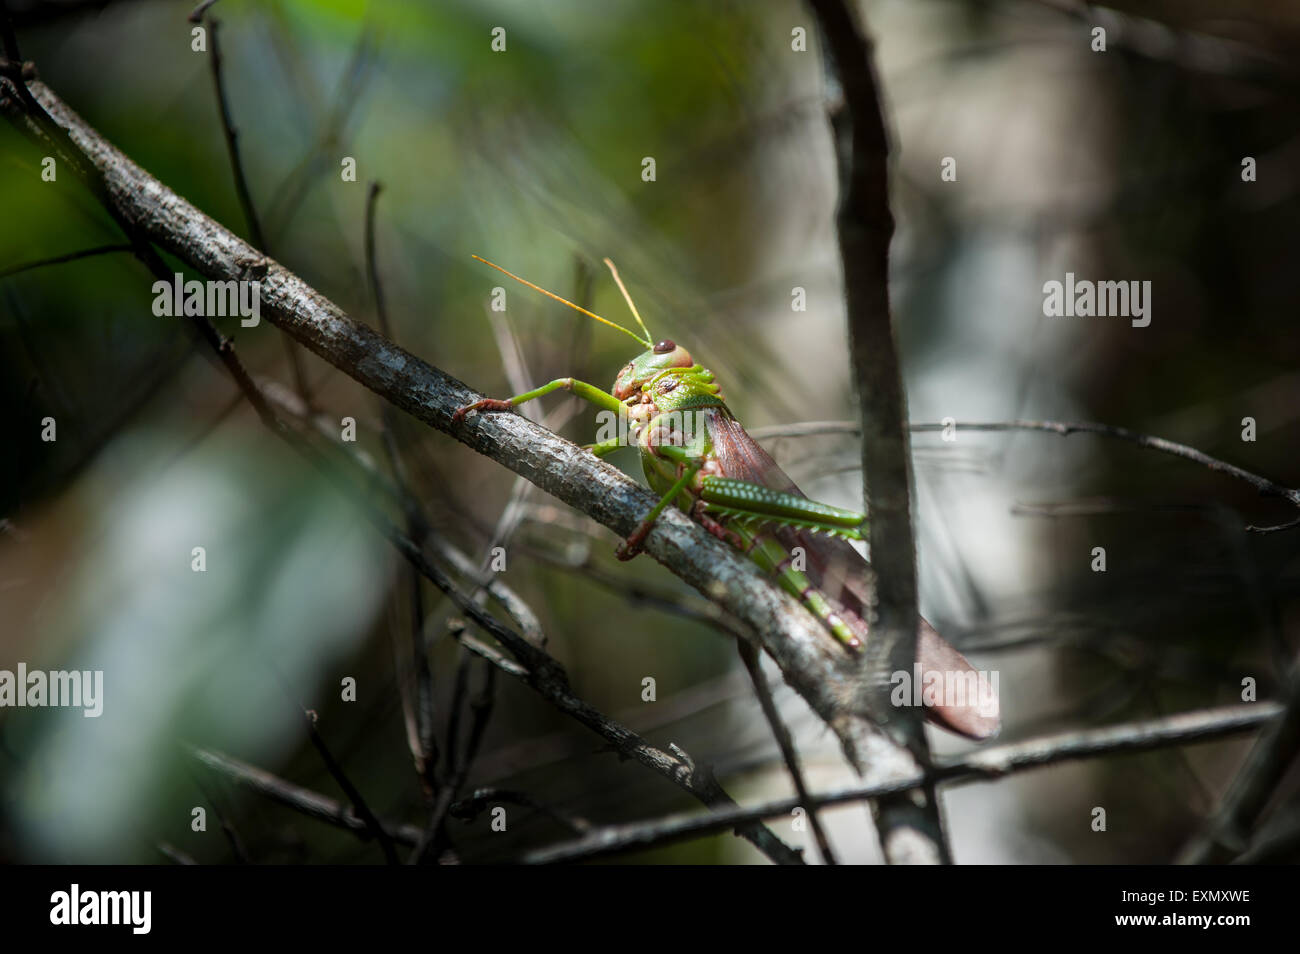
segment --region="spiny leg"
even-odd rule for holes
[[[805,573],[795,568],[793,555],[787,551],[770,531],[757,531],[740,525],[735,531],[744,541],[743,551],[763,569],[774,574],[782,588],[802,602],[835,636],[853,650],[862,646],[861,636],[839,615],[829,598],[811,582]]]
[[[740,536],[712,517],[708,512],[708,505],[703,501],[697,499],[692,507],[691,515],[711,534],[732,546],[743,550],[745,545]]]
[[[865,540],[866,516],[860,513],[831,506],[796,494],[780,491],[747,481],[709,475],[702,478],[699,496],[711,512],[732,517],[741,522],[774,524],[826,533],[854,540]]]

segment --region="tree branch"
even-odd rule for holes
[[[864,653],[858,690],[866,703],[922,768],[930,756],[918,709],[890,706],[890,674],[910,671],[915,661],[918,622],[915,548],[911,520],[911,461],[905,398],[891,314],[888,286],[889,249],[894,227],[888,199],[888,147],[870,44],[844,0],[809,0],[819,24],[830,85],[838,81],[844,100],[828,104],[840,182],[840,196],[836,219],[843,270],[851,362],[861,421],[864,494],[870,521],[869,539],[875,576],[869,622],[871,634]],[[883,801],[877,804],[877,823],[887,859],[892,862],[946,862],[950,859],[933,790],[912,797]]]
[[[371,837],[371,825],[352,809],[333,799],[311,790],[286,781],[270,773],[227,755],[204,749],[192,749],[191,754],[199,762],[245,787],[305,815],[334,826],[348,830],[363,838]],[[393,841],[412,846],[419,842],[422,832],[418,826],[381,821],[382,827]]]
[[[677,815],[640,823],[597,828],[583,838],[530,852],[521,859],[526,863],[543,864],[584,860],[631,850],[638,850],[715,833],[739,822],[788,816],[796,807],[813,808],[895,796],[932,781],[959,784],[1000,779],[1006,775],[1067,761],[1154,750],[1170,746],[1211,741],[1254,729],[1278,717],[1283,708],[1272,701],[1246,705],[1194,711],[1157,719],[1098,729],[1076,731],[980,750],[964,757],[936,762],[931,771],[881,784],[865,785],[812,795],[805,799],[797,797],[774,800],[755,806],[705,814]]]

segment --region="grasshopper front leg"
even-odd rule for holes
[[[453,424],[460,424],[469,412],[493,412],[504,411],[559,390],[566,390],[602,409],[610,411],[625,419],[628,407],[616,397],[591,384],[569,377],[554,380],[540,387],[505,400],[486,398],[457,409],[453,415]],[[699,463],[683,464],[681,476],[670,491],[641,522],[627,541],[620,544],[616,552],[619,560],[629,560],[636,556],[659,514],[686,486],[699,468]],[[618,437],[586,447],[598,458],[624,445]]]
[[[680,464],[681,473],[675,482],[640,523],[627,540],[618,547],[616,554],[619,560],[626,561],[636,556],[659,515],[683,492],[701,466],[700,462],[694,461]]]
[[[486,398],[457,409],[453,415],[453,424],[460,424],[470,411],[483,412],[494,412],[505,411],[524,403],[544,396],[559,390],[566,390],[602,409],[611,411],[617,414],[626,414],[626,406],[614,396],[591,384],[569,377],[554,380],[536,389],[517,395],[505,400]]]

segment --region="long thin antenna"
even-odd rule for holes
[[[654,347],[647,331],[647,337],[643,340],[628,329],[610,320],[596,314],[535,284],[512,273],[498,265],[475,254],[473,258],[499,271],[524,285],[533,289],[580,312],[597,321],[619,330],[641,343],[648,349]]]
[[[610,258],[606,257],[602,260],[608,268],[639,325],[646,336],[647,341],[653,340],[633,301],[622,280],[616,267]]]

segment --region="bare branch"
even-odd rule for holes
[[[369,833],[377,839],[389,865],[395,865],[399,863],[391,838],[372,811],[358,789],[332,754],[317,729],[315,713],[305,713],[310,740],[320,756],[327,770],[347,796],[356,815],[360,817],[366,826]]]
[[[286,781],[270,773],[227,755],[204,749],[193,749],[191,753],[199,762],[245,787],[307,816],[334,826],[348,830],[364,838],[370,836],[371,830],[367,822],[344,804],[321,794]],[[382,826],[391,839],[406,845],[415,845],[423,832],[416,826],[382,821]]]
[[[94,256],[119,252],[128,252],[133,251],[133,246],[125,243],[105,245],[24,263],[0,269],[0,278],[6,278],[13,275],[51,265],[74,261]]]
[[[782,757],[800,799],[806,801],[810,798],[797,751],[790,733],[779,713],[761,666],[761,657],[753,645],[742,639],[737,643],[742,660],[747,670],[762,709],[780,749]],[[831,866],[837,863],[835,856],[821,822],[818,812],[812,808],[806,808],[807,816],[824,863]]]
[[[1263,702],[1247,705],[1194,711],[1157,719],[1098,729],[1068,732],[1033,740],[981,750],[961,758],[937,761],[928,775],[921,773],[884,783],[841,789],[809,796],[775,800],[756,806],[706,814],[676,815],[651,821],[596,829],[582,839],[530,852],[521,861],[542,864],[583,860],[630,850],[638,850],[715,833],[741,821],[787,817],[796,807],[813,808],[887,797],[907,792],[930,781],[958,784],[999,779],[1006,775],[1061,762],[1129,752],[1144,752],[1171,746],[1211,741],[1254,729],[1278,717],[1283,709],[1274,702]]]
[[[871,48],[849,5],[841,0],[810,0],[827,58],[828,84],[838,83],[844,99],[828,104],[838,162],[840,195],[836,219],[843,270],[851,362],[861,421],[864,494],[870,521],[870,546],[875,576],[869,622],[871,634],[863,655],[858,693],[921,767],[930,757],[919,710],[889,706],[890,674],[910,671],[916,658],[918,620],[916,563],[910,506],[912,475],[906,404],[889,301],[889,248],[895,226],[889,205],[887,163],[889,151]],[[933,790],[912,797],[879,803],[876,819],[887,859],[893,862],[946,862],[950,859]]]

